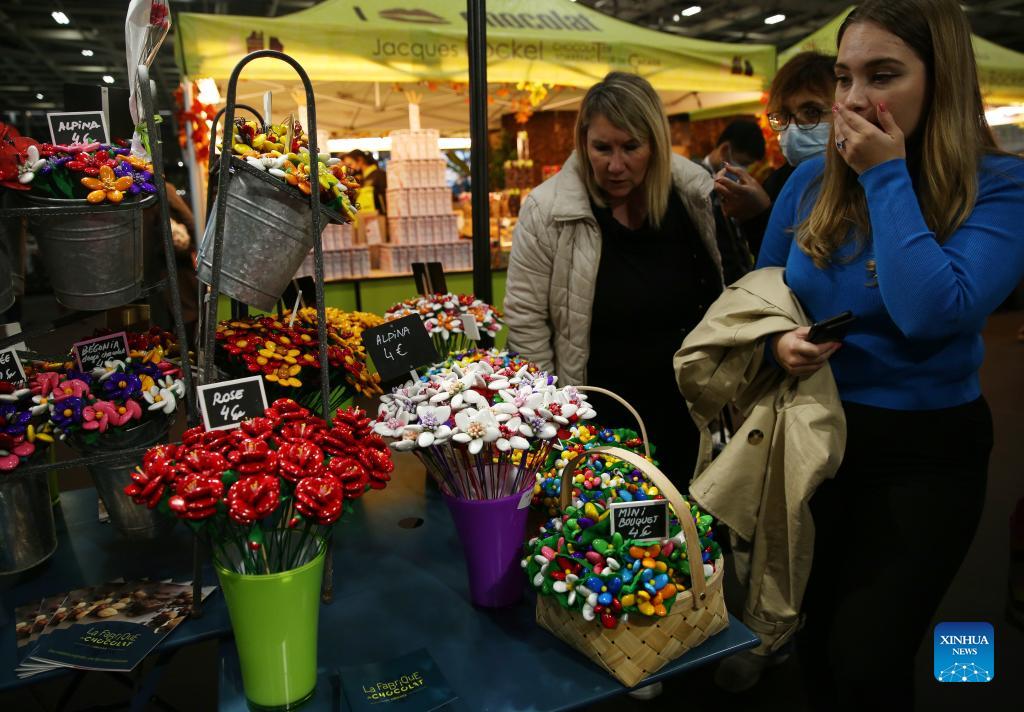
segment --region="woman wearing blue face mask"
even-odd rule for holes
[[[835,91],[834,57],[814,52],[804,52],[795,56],[778,70],[769,91],[768,117],[771,128],[779,133],[780,147],[787,163],[771,174],[762,185],[740,167],[730,163],[716,175],[715,190],[721,197],[722,213],[739,222],[740,230],[754,256],[758,254],[773,203],[795,167],[805,160],[823,153],[828,142],[832,118],[830,109]]]

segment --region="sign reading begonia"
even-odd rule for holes
[[[73,351],[80,370],[84,372],[89,372],[98,367],[102,367],[109,361],[123,361],[129,357],[129,347],[126,333],[122,331],[112,334],[77,342],[73,346]]]

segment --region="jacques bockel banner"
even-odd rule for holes
[[[302,64],[313,81],[409,82],[423,79],[460,82],[468,81],[466,3],[462,0],[328,0],[309,9],[277,18],[180,13],[177,25],[177,59],[187,76],[226,79],[239,59],[253,50],[272,49],[286,52]],[[643,74],[658,90],[715,91],[761,91],[774,72],[775,48],[769,45],[719,43],[680,37],[641,28],[564,0],[489,0],[486,12],[488,79],[493,82],[532,82],[587,87],[614,69]],[[285,63],[258,60],[247,71],[264,80],[292,80],[296,75]]]

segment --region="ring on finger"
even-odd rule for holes
[[[844,138],[840,139],[837,139],[835,143],[836,147],[840,152],[844,151],[848,140],[849,139]]]

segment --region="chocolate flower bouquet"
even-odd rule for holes
[[[185,431],[180,445],[159,445],[147,451],[124,491],[139,505],[165,512],[184,521],[211,546],[215,562],[226,570],[244,574],[272,574],[300,567],[320,552],[333,524],[351,507],[351,502],[371,490],[384,489],[393,469],[390,452],[364,411],[354,408],[338,410],[331,425],[291,399],[278,399],[259,417],[244,421],[238,429],[205,431],[201,426]]]
[[[544,465],[560,431],[595,415],[584,394],[572,387],[556,388],[555,377],[538,370],[534,364],[506,353],[471,352],[461,358],[450,360],[416,381],[409,381],[382,397],[375,431],[394,440],[390,446],[399,451],[411,451],[423,462],[444,493],[466,499],[495,499],[516,494],[534,483],[537,471]]]
[[[357,207],[355,199],[359,183],[344,164],[327,153],[321,153],[315,161],[311,160],[308,147],[308,138],[299,122],[288,120],[280,124],[262,125],[253,119],[235,118],[231,147],[233,156],[252,168],[268,174],[297,189],[306,195],[310,195],[315,184],[322,203],[350,220],[355,218]]]
[[[21,467],[35,460],[54,439],[46,407],[41,408],[33,399],[31,390],[22,385],[7,381],[0,381],[0,476],[15,472]]]
[[[314,309],[302,309],[293,321],[289,315],[279,319],[269,316],[256,316],[220,322],[216,335],[216,363],[228,379],[255,374],[263,376],[268,394],[271,398],[290,397],[316,412],[321,409],[319,342]],[[365,351],[361,343],[361,331],[369,321],[364,316],[344,320],[336,314],[327,327],[329,343],[327,349],[331,390],[329,408],[335,409],[358,393],[376,397],[380,392],[379,377],[367,369]]]
[[[464,320],[467,315],[474,319],[480,335],[487,335],[493,338],[503,327],[501,311],[471,295],[459,295],[448,293],[438,293],[407,300],[394,305],[387,310],[385,318],[389,321],[413,314],[419,315],[432,339],[437,351],[442,357],[458,354],[473,349],[476,342],[467,334]]]

